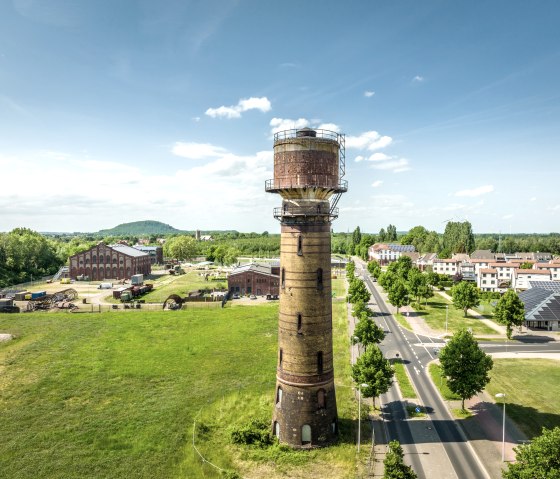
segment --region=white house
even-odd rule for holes
[[[491,268],[483,268],[479,270],[477,277],[477,287],[482,291],[497,291],[499,285],[498,280],[498,270]]]
[[[452,259],[435,259],[433,262],[433,272],[440,274],[444,274],[449,276],[453,276],[459,271],[460,265],[460,261]]]
[[[516,290],[527,290],[530,286],[529,281],[551,281],[551,274],[549,270],[531,269],[515,269],[512,279],[512,283],[511,287]]]
[[[376,260],[381,265],[385,265],[391,262],[397,261],[401,257],[403,253],[409,252],[407,253],[415,252],[415,247],[412,245],[407,245],[380,243],[376,243],[368,248],[368,254],[369,260]]]
[[[550,272],[551,280],[556,281],[560,281],[560,263],[549,262],[547,263],[536,263],[533,265],[533,269],[542,270],[547,270]]]
[[[496,263],[490,263],[488,267],[497,270],[499,283],[505,284],[503,283],[511,282],[515,269],[520,267],[519,265],[512,263],[508,263],[498,262]]]

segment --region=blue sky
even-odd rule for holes
[[[447,220],[470,220],[475,232],[558,232],[560,228],[560,27],[559,1],[344,1],[132,1],[13,0],[0,2],[0,232],[23,226],[42,231],[94,231],[128,221],[155,219],[182,229],[236,229],[240,231],[279,231],[271,210],[281,202],[278,196],[264,193],[264,181],[272,177],[272,132],[300,126],[326,127],[346,134],[346,167],[349,192],[342,197],[334,231],[352,231],[358,224],[363,231],[375,232],[391,223],[403,231],[420,224],[442,232]]]

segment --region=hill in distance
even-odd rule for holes
[[[161,222],[150,220],[140,221],[121,224],[111,229],[100,230],[97,234],[103,236],[116,236],[133,235],[137,236],[142,235],[162,235],[182,233],[183,232],[167,224]]]

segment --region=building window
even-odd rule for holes
[[[278,422],[276,420],[274,423],[274,434],[280,441],[280,427]]]
[[[285,288],[285,268],[282,268],[281,273],[281,287],[284,288]]]
[[[303,239],[302,235],[299,235],[298,238],[297,254],[298,256],[302,256],[303,254],[302,247]]]
[[[322,268],[318,268],[317,271],[317,288],[318,290],[322,290],[323,288],[323,272]]]
[[[310,425],[307,425],[307,424],[302,426],[301,435],[302,445],[312,444],[311,443],[311,429]]]
[[[281,404],[283,393],[283,391],[281,387],[278,387],[277,391],[276,402],[277,406],[280,406]]]
[[[302,315],[303,314],[299,313],[297,315],[297,332],[300,336],[302,333]]]
[[[317,366],[318,374],[322,374],[323,372],[323,352],[321,351],[320,350],[317,354]]]
[[[282,368],[283,358],[283,350],[281,347],[279,350],[279,364],[280,368]]]
[[[326,408],[326,393],[324,389],[319,389],[317,393],[317,399],[318,409],[322,409]]]

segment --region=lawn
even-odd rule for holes
[[[161,312],[134,311],[127,314],[101,313],[97,314],[39,313],[0,316],[0,331],[15,334],[16,340],[0,343],[0,469],[4,478],[128,478],[220,477],[219,472],[199,460],[192,447],[193,422],[197,416],[200,425],[197,445],[208,459],[225,469],[242,471],[246,477],[311,477],[319,470],[329,477],[354,477],[357,465],[355,452],[356,406],[349,376],[349,349],[345,303],[333,304],[334,347],[338,410],[340,421],[341,443],[332,447],[308,452],[294,451],[278,446],[263,450],[231,445],[229,441],[230,429],[258,416],[270,421],[274,391],[277,351],[277,303],[246,307],[234,305],[226,309]],[[366,444],[371,433],[365,426],[361,434]],[[368,448],[364,447],[360,462],[367,458]]]
[[[402,358],[397,360],[393,360],[392,363],[395,372],[395,376],[399,386],[403,398],[412,399],[417,399],[416,393],[411,383],[407,373],[402,362]]]
[[[487,392],[493,397],[498,393],[506,393],[506,414],[517,423],[529,438],[540,435],[543,426],[550,428],[560,425],[560,406],[558,402],[560,395],[560,362],[556,360],[538,359],[494,359],[494,366],[490,374],[491,380],[487,387]]]
[[[170,275],[161,277],[162,278],[154,283],[154,290],[141,298],[148,302],[162,303],[172,294],[176,294],[183,297],[190,291],[201,289],[209,289],[216,288],[220,285],[227,289],[227,280],[223,281],[218,281],[206,280],[202,275],[207,271],[195,270],[189,270],[183,275],[174,276]]]
[[[446,305],[448,305],[448,325],[447,330],[450,335],[459,330],[471,328],[474,334],[496,334],[496,331],[479,320],[468,316],[466,319],[462,310],[457,309],[445,299],[436,293],[434,297],[430,298],[427,306],[423,305],[421,310],[417,313],[422,315],[428,325],[434,330],[445,331],[446,315]]]

